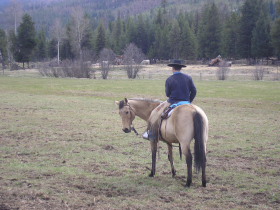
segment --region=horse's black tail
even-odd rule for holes
[[[194,155],[195,167],[198,172],[199,172],[202,167],[205,167],[206,163],[205,145],[204,143],[205,139],[204,131],[205,133],[204,125],[205,127],[202,115],[198,112],[197,111],[194,117],[194,137],[195,141],[194,146]]]

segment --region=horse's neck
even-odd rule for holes
[[[129,103],[135,114],[137,116],[146,121],[149,119],[150,115],[154,108],[158,106],[159,104],[160,103],[156,103],[147,101],[130,100]]]

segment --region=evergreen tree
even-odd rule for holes
[[[22,19],[22,23],[20,25],[18,30],[17,43],[17,52],[15,56],[16,61],[18,62],[22,62],[23,64],[23,69],[24,67],[24,63],[27,62],[28,64],[28,69],[29,67],[29,63],[32,57],[34,49],[36,45],[36,35],[34,23],[32,20],[31,16],[27,14],[25,14]]]
[[[167,25],[163,27],[159,25],[157,27],[156,25],[155,36],[155,41],[153,44],[153,49],[155,57],[159,59],[170,59],[171,55],[170,54],[170,48],[169,37],[170,27],[171,26]]]
[[[169,34],[168,41],[170,45],[170,53],[171,57],[176,59],[180,58],[181,54],[180,55],[181,41],[181,30],[179,26],[178,22],[175,18],[172,24],[171,30]]]
[[[69,39],[64,39],[63,41],[62,39],[61,52],[61,58],[62,60],[69,59],[73,60],[75,57],[75,56],[71,48],[72,48],[70,43]]]
[[[45,31],[41,30],[37,35],[35,52],[35,56],[37,60],[41,61],[47,58],[47,42],[46,38]]]
[[[238,45],[240,56],[244,58],[250,58],[252,57],[251,50],[251,42],[253,34],[252,33],[256,25],[257,20],[258,20],[261,2],[263,0],[246,0],[242,8],[241,9],[241,17],[239,25],[240,25],[239,32],[239,38]]]
[[[139,14],[136,26],[135,37],[134,35],[134,40],[130,40],[131,42],[136,44],[136,46],[140,48],[145,55],[148,51],[148,42],[149,40],[147,32],[147,25],[146,27],[145,22],[149,22],[143,20],[143,16]]]
[[[125,45],[125,37],[124,24],[120,17],[120,15],[119,13],[117,19],[114,23],[112,27],[112,33],[111,31],[112,36],[111,41],[112,48],[118,55],[122,54],[122,50],[124,49]]]
[[[187,16],[179,15],[178,21],[180,26],[181,31],[180,50],[180,58],[185,59],[196,59],[197,55],[197,51],[198,45],[196,37],[194,32],[191,28],[189,24],[189,21]]]
[[[199,46],[199,53],[202,58],[212,58],[216,57],[220,54],[221,32],[221,22],[219,16],[218,10],[214,2],[213,4],[208,4],[204,10],[203,13],[202,21],[200,25],[198,34]]]
[[[97,34],[95,44],[96,54],[99,55],[99,54],[104,47],[105,49],[106,44],[105,29],[102,23],[98,26],[97,30]]]
[[[275,21],[272,27],[272,31],[271,33],[273,46],[275,53],[278,57],[280,60],[280,17],[278,17]],[[278,11],[280,14],[280,2],[279,5],[279,11]]]
[[[48,57],[52,59],[57,57],[57,41],[54,39],[53,39],[49,42],[48,47]]]
[[[1,63],[2,61],[2,64],[6,63],[7,59],[8,61],[7,48],[7,39],[6,34],[4,30],[0,29],[0,50],[2,58],[0,58],[1,59],[3,59],[0,62]]]
[[[254,58],[261,58],[266,57],[266,58],[272,55],[271,37],[270,34],[270,25],[268,17],[268,14],[265,14],[266,10],[264,9],[263,9],[259,17],[255,27],[252,34],[251,49],[251,53]]]
[[[239,18],[237,14],[236,13],[232,13],[232,14],[226,21],[223,29],[222,36],[222,50],[221,48],[222,54],[223,56],[229,58],[237,58],[238,56],[237,42],[238,38],[238,24]]]

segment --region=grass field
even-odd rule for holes
[[[0,209],[161,209],[279,209],[280,194],[280,83],[276,81],[235,81],[195,80],[198,92],[194,103],[203,108],[209,118],[210,130],[208,145],[207,175],[208,185],[202,189],[200,175],[194,173],[193,184],[189,189],[184,187],[186,180],[186,168],[185,161],[180,161],[178,149],[174,147],[175,165],[177,172],[176,178],[172,178],[167,155],[167,146],[161,142],[160,157],[157,161],[157,175],[153,178],[148,177],[151,164],[151,155],[149,142],[137,137],[132,133],[126,134],[121,131],[121,120],[113,101],[127,97],[144,97],[164,100],[164,79],[139,79],[135,80],[121,79],[100,80],[43,78],[36,76],[0,76]],[[136,119],[135,128],[145,126],[144,122]],[[138,130],[143,133],[144,128]]]

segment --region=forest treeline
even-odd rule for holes
[[[157,12],[146,13],[124,18],[119,14],[116,19],[111,21],[93,18],[80,7],[72,11],[69,20],[66,25],[57,18],[48,31],[41,29],[37,30],[35,26],[36,22],[29,14],[24,14],[18,27],[13,30],[7,31],[0,29],[0,48],[3,62],[17,62],[44,61],[52,59],[69,60],[81,59],[89,61],[96,61],[104,48],[110,49],[117,55],[122,55],[126,47],[131,43],[135,44],[149,59],[168,59],[175,58],[187,60],[203,59],[208,60],[219,55],[228,59],[262,59],[272,57],[280,57],[280,1],[252,0],[245,0],[243,5],[239,9],[228,11],[213,2],[205,4],[200,11],[192,12],[181,12],[174,14],[174,10],[167,8],[164,0]]]

